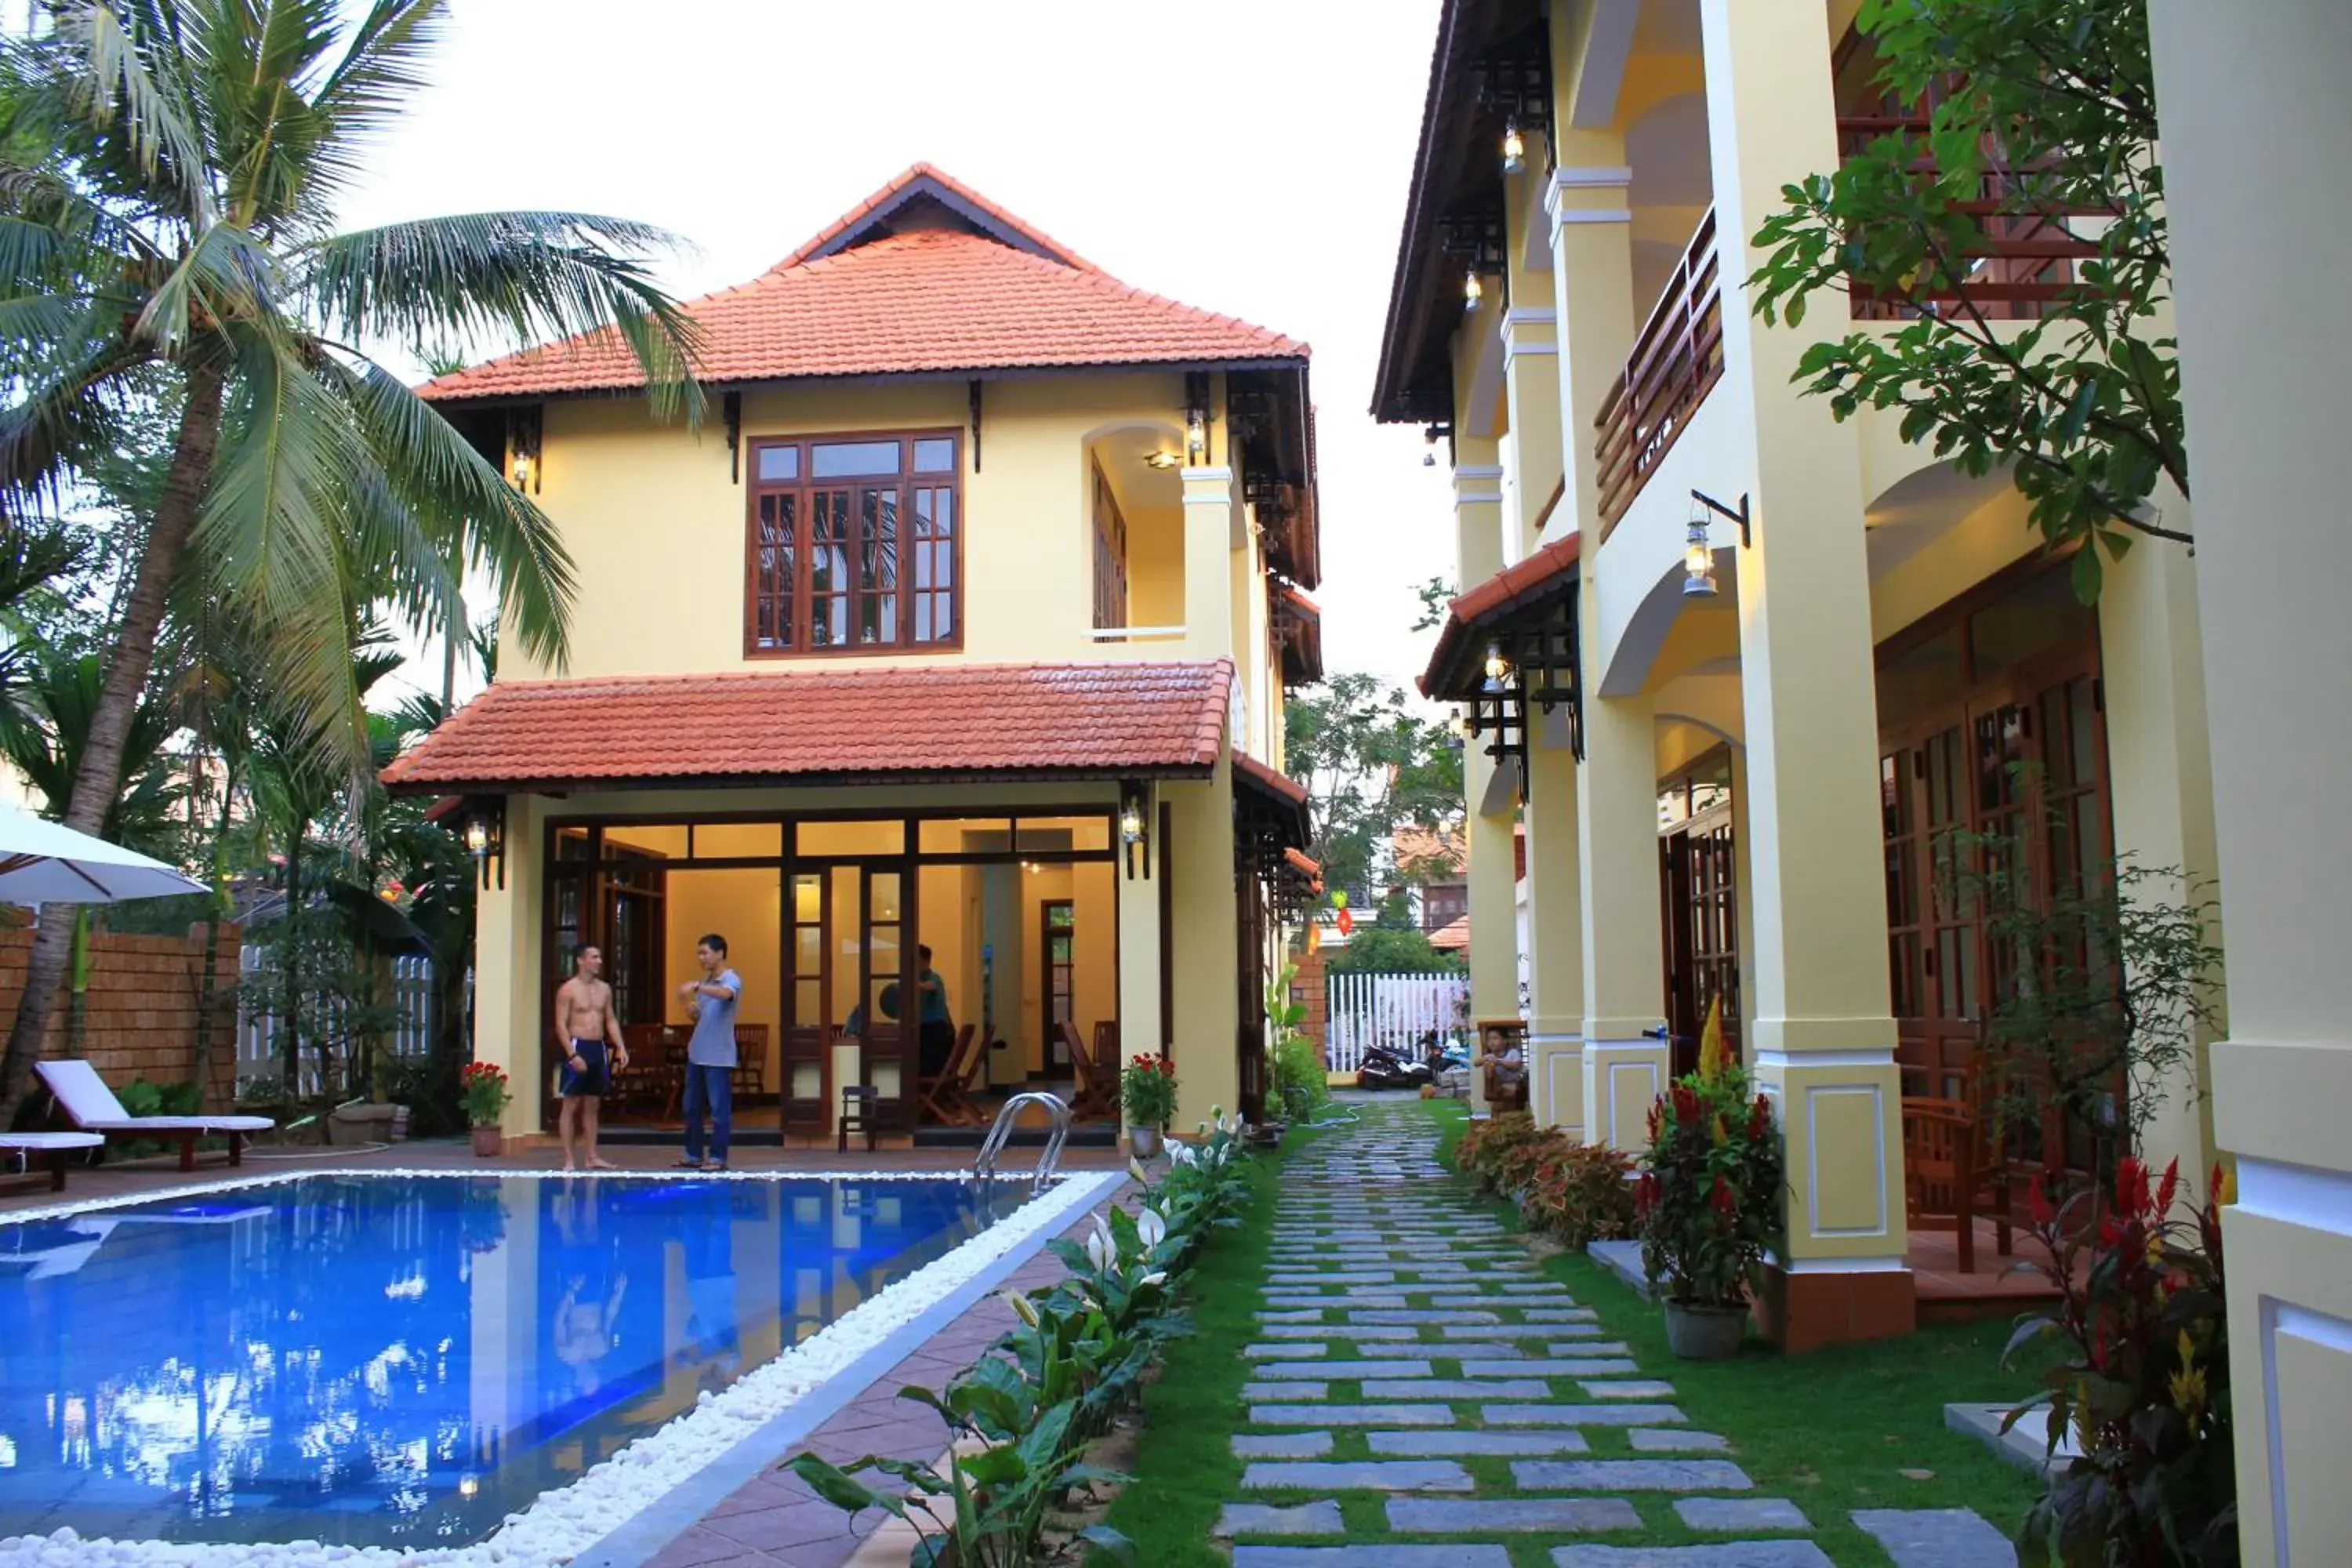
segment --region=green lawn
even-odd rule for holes
[[[2033,1482],[1974,1440],[1944,1428],[1941,1407],[1948,1401],[2011,1401],[2032,1392],[2032,1379],[1999,1365],[2011,1323],[2003,1317],[1926,1327],[1907,1338],[1783,1358],[1754,1341],[1741,1358],[1722,1363],[1678,1362],[1666,1350],[1661,1311],[1582,1254],[1549,1258],[1544,1268],[1597,1312],[1609,1337],[1625,1340],[1646,1373],[1672,1380],[1678,1403],[1696,1427],[1729,1436],[1760,1495],[1789,1497],[1814,1521],[1819,1543],[1842,1565],[1884,1564],[1884,1553],[1847,1519],[1852,1509],[1969,1507],[2012,1536],[2037,1492]],[[1443,1150],[1448,1157],[1467,1122],[1467,1108],[1458,1101],[1428,1101],[1443,1130]],[[1516,1208],[1497,1202],[1496,1211],[1517,1227]],[[1930,1472],[1926,1479],[1905,1476],[1906,1469]]]

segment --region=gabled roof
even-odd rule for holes
[[[684,311],[705,336],[697,373],[709,385],[849,376],[984,374],[1005,370],[1146,365],[1304,369],[1307,345],[1274,331],[1122,284],[1038,230],[929,165],[916,164],[752,281],[688,301]],[[624,391],[645,384],[643,373],[617,332],[606,330],[504,356],[426,383],[419,395],[436,402]]]
[[[715,675],[497,681],[383,771],[383,782],[396,793],[499,793],[692,783],[712,785],[955,778],[1202,776],[1213,769],[1221,752],[1234,666],[1222,660],[764,669]]]

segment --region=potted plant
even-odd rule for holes
[[[1147,1053],[1131,1058],[1122,1069],[1120,1084],[1122,1105],[1129,1128],[1131,1149],[1136,1156],[1148,1159],[1159,1153],[1165,1131],[1174,1113],[1178,1083],[1172,1060]]]
[[[1677,1081],[1654,1105],[1649,1118],[1650,1147],[1643,1158],[1636,1190],[1637,1227],[1651,1288],[1664,1295],[1669,1346],[1676,1355],[1702,1361],[1736,1355],[1743,1341],[1752,1288],[1759,1277],[1762,1257],[1777,1244],[1781,1221],[1782,1152],[1768,1099],[1752,1093],[1745,1070],[1727,1058],[1717,1017],[1711,1016],[1703,1039],[1700,1070]]]
[[[461,1071],[461,1090],[471,1133],[473,1151],[478,1158],[495,1157],[503,1151],[499,1123],[511,1098],[509,1077],[504,1069],[492,1063],[477,1062],[467,1065]]]

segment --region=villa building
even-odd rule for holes
[[[1892,315],[1866,300],[1774,329],[1752,319],[1742,284],[1762,259],[1751,238],[1793,184],[1903,116],[1875,97],[1854,0],[1444,0],[1374,394],[1378,418],[1423,426],[1452,453],[1460,588],[1423,682],[1476,727],[1467,748],[1469,956],[1478,1017],[1517,1013],[1513,957],[1524,957],[1533,1108],[1543,1121],[1623,1148],[1643,1143],[1645,1113],[1717,1006],[1785,1127],[1792,1194],[1768,1321],[1791,1347],[1906,1331],[1916,1318],[1906,1137],[1937,1113],[1983,1123],[1982,1031],[2000,975],[1979,911],[1939,877],[1935,847],[1955,831],[2015,838],[2033,886],[2056,888],[2121,856],[2208,885],[2217,868],[2194,561],[2180,545],[2147,539],[2109,567],[2095,609],[2080,604],[2003,473],[1971,478],[1899,437],[1903,411],[1864,408],[1843,424],[1790,381],[1807,346]],[[2066,276],[2052,247],[1995,247],[1971,293],[1995,314],[2028,318]],[[2202,1068],[2165,1084],[2148,1152],[2204,1171],[2215,1148]],[[2083,1163],[2096,1128],[2054,1121],[2035,1131],[2034,1159]],[[1513,825],[1526,833],[1524,938],[1515,942]],[[2186,527],[2187,501],[2163,494],[2166,523]]]
[[[871,1088],[884,1125],[906,1130],[965,1104],[923,1075],[912,1008],[928,949],[961,1041],[951,1071],[972,1092],[1066,1082],[1097,1116],[1123,1058],[1166,1052],[1181,1072],[1181,1125],[1264,1094],[1265,999],[1283,916],[1311,887],[1304,790],[1281,775],[1285,689],[1318,679],[1316,462],[1304,344],[1132,288],[935,169],[918,164],[751,281],[692,301],[709,410],[698,433],[650,416],[637,364],[612,333],[520,352],[434,381],[422,391],[553,519],[576,573],[568,667],[538,668],[509,642],[495,682],[385,773],[391,788],[459,800],[487,859],[479,916],[475,1055],[544,1087],[553,1066],[550,1001],[583,943],[599,943],[641,1060],[617,1110],[674,1114],[664,1059],[683,1050],[677,990],[702,932],[722,933],[743,982],[737,1094],[785,1131],[820,1134],[838,1121],[845,1089]],[[546,1090],[520,1095],[507,1131],[539,1130],[551,1113]]]

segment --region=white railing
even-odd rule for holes
[[[1466,1026],[1467,978],[1454,973],[1336,973],[1327,976],[1327,1063],[1331,1071],[1355,1071],[1368,1048],[1385,1047],[1408,1059],[1420,1059],[1433,1042],[1440,1044]]]
[[[277,1079],[282,1075],[281,1021],[270,1000],[269,984],[276,973],[269,949],[247,944],[240,952],[236,1072],[240,1091],[256,1078]],[[421,955],[402,955],[392,960],[390,1004],[398,1015],[384,1037],[385,1047],[398,1058],[415,1058],[428,1053],[432,1041],[434,976],[430,960]],[[331,1007],[327,1021],[327,1055],[337,1088],[344,1084],[350,1041],[344,1020],[349,1009]],[[322,1093],[320,1057],[315,1040],[304,1040],[297,1092],[306,1098]]]

